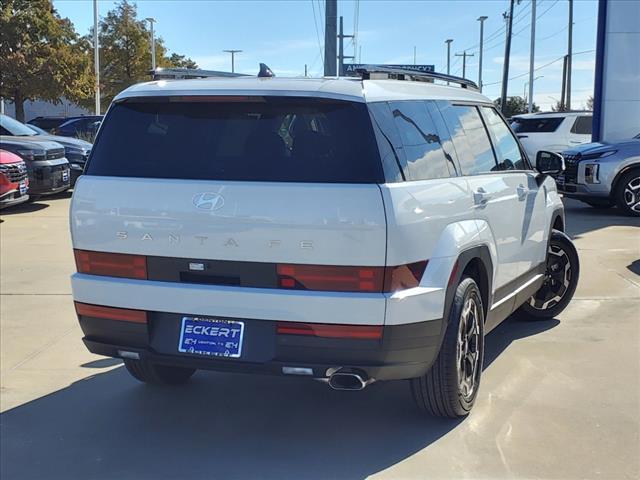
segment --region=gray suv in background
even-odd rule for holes
[[[628,215],[640,216],[640,133],[632,139],[615,143],[606,142],[585,144],[565,151],[562,154],[565,160],[566,170],[556,178],[559,191],[566,197],[578,199],[596,208],[608,208],[616,205]]]

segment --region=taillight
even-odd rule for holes
[[[300,335],[331,338],[373,339],[378,340],[382,338],[383,326],[355,325],[321,324],[290,322],[277,322],[277,334]]]
[[[97,252],[81,250],[74,250],[77,270],[80,273],[139,279],[147,279],[147,264],[145,256],[137,255]]]
[[[142,310],[137,310],[103,306],[74,302],[76,311],[78,315],[90,317],[138,323],[147,323],[147,312]]]
[[[283,264],[277,265],[278,287],[286,289],[355,292],[392,292],[418,286],[427,265],[427,260],[411,264],[389,267],[364,267]]]
[[[323,266],[319,265],[303,265],[286,264],[277,266],[279,288],[310,290],[359,292],[381,292],[384,281],[384,268],[380,267]]]

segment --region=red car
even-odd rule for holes
[[[7,151],[0,150],[0,209],[22,203],[29,199],[29,195],[27,194],[29,182],[25,162],[17,155]]]

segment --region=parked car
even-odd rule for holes
[[[18,156],[8,151],[0,150],[0,209],[26,202],[29,198],[28,191],[29,181],[25,162]]]
[[[592,112],[573,112],[549,112],[518,115],[512,118],[511,125],[530,158],[536,158],[537,152],[543,150],[562,152],[577,145],[591,142],[592,136]]]
[[[70,164],[71,182],[71,187],[73,187],[78,178],[82,173],[93,144],[80,139],[49,134],[45,131],[35,126],[27,124],[23,124],[12,118],[5,115],[0,115],[0,132],[2,135],[15,136],[37,136],[38,139],[57,142],[63,146],[65,150],[65,156]]]
[[[32,200],[44,195],[59,193],[70,188],[70,173],[69,164],[65,156],[64,147],[58,143],[39,139],[36,135],[20,136],[10,136],[0,135],[0,148],[11,152],[17,155],[25,161],[29,179],[29,195]]]
[[[616,205],[628,215],[640,216],[640,134],[632,139],[626,141],[610,143],[604,142],[586,144],[563,152],[566,166],[566,170],[557,177],[558,190],[565,196],[578,199],[596,208],[607,208]]]
[[[115,98],[98,136],[84,175],[79,179],[71,204],[71,231],[77,270],[71,279],[76,310],[88,350],[97,354],[122,358],[129,373],[142,382],[175,384],[187,381],[197,369],[278,374],[319,379],[337,390],[360,390],[375,381],[409,379],[417,406],[436,415],[455,417],[467,415],[476,400],[482,372],[485,335],[514,312],[535,320],[556,317],[571,301],[579,277],[577,250],[564,232],[564,209],[551,174],[562,171],[561,155],[540,151],[535,170],[506,122],[489,99],[477,92],[470,81],[447,76],[467,89],[409,80],[365,79],[315,79],[253,78],[158,82],[132,86]],[[430,76],[413,72],[405,78]]]
[[[102,120],[103,116],[85,116],[71,119],[62,124],[54,129],[53,133],[61,136],[81,138],[94,138]]]
[[[56,116],[38,116],[28,121],[27,124],[35,126],[42,129],[48,133],[50,133],[56,128],[70,119],[76,117]]]

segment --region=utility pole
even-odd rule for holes
[[[503,14],[507,23],[506,33],[507,35],[506,39],[503,72],[501,95],[501,109],[502,113],[506,113],[506,109],[508,86],[508,81],[509,67],[511,43],[513,19],[514,0],[510,0],[510,7],[509,14]]]
[[[230,49],[228,50],[223,50],[223,52],[230,53],[231,55],[231,72],[235,74],[235,54],[243,52],[243,50],[235,49]]]
[[[567,75],[568,59],[568,55],[563,56],[563,64],[562,83],[561,92],[560,107],[560,111],[566,111],[566,97]]]
[[[451,44],[453,41],[453,39],[448,39],[444,42],[447,44],[447,75],[450,75],[450,48]]]
[[[361,63],[362,61],[362,47],[360,44],[358,47],[359,54],[358,52],[358,63]]]
[[[337,72],[336,68],[337,48],[337,0],[325,0],[325,24],[324,75],[327,76],[336,76]]]
[[[489,17],[485,16],[481,16],[476,20],[480,21],[480,32],[479,55],[479,66],[478,83],[478,87],[482,93],[482,76],[483,54],[483,39],[484,21]]]
[[[339,36],[338,34],[339,43],[338,66],[339,64],[338,73],[339,77],[344,75],[344,59],[354,59],[354,56],[344,56],[344,38],[354,38],[354,35],[345,35],[343,31],[343,18],[344,17],[340,16],[339,25]]]
[[[154,27],[154,23],[157,21],[153,18],[150,17],[145,19],[145,20],[149,21],[150,25],[151,48],[151,57],[152,71],[155,71],[156,67],[156,59],[155,44]]]
[[[95,83],[94,87],[95,95],[95,115],[100,115],[101,111],[100,100],[100,80],[99,57],[99,44],[98,37],[99,39],[98,22],[98,4],[97,0],[93,0],[94,31],[93,45],[94,47],[94,63]]]
[[[304,68],[304,77],[307,77],[308,75],[307,63],[306,65],[305,63]]]
[[[415,67],[416,63],[416,46],[414,46],[413,51],[413,64]]]
[[[528,111],[528,113],[532,113],[533,109],[533,100],[534,76],[535,45],[535,37],[536,15],[536,0],[532,0],[531,9],[531,27],[530,50],[530,61],[529,84]]]
[[[463,66],[462,77],[465,78],[466,78],[466,58],[468,57],[472,57],[475,55],[473,54],[469,54],[465,51],[464,50],[462,54],[455,54],[455,56],[462,56],[463,58]]]
[[[568,52],[567,56],[566,97],[566,110],[571,110],[571,94],[572,72],[572,43],[573,21],[573,0],[569,0],[569,13],[568,36]]]

